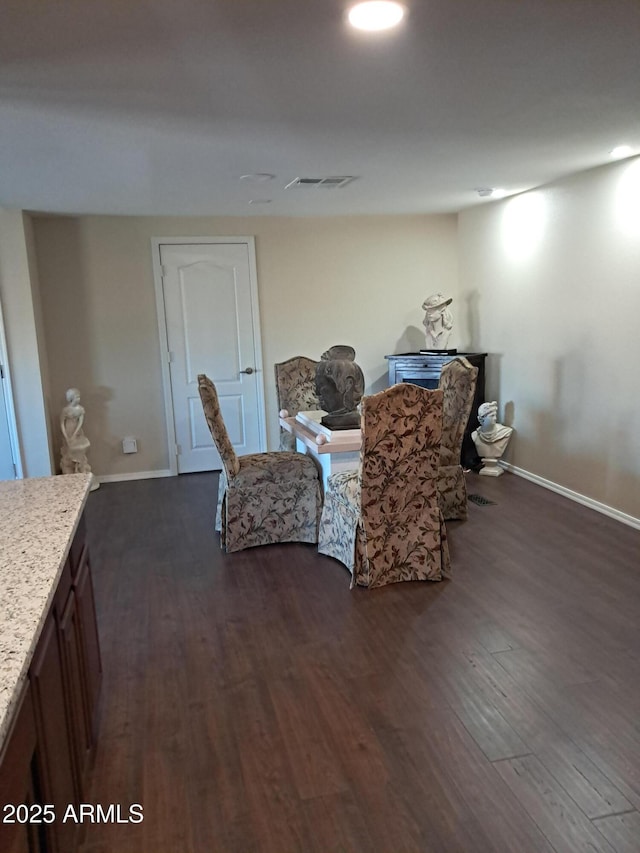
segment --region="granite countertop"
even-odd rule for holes
[[[74,474],[0,482],[0,750],[9,727],[14,706],[19,696],[74,535],[89,493],[91,474]]]

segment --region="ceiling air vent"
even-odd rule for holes
[[[284,189],[301,188],[326,188],[324,189],[340,188],[355,180],[355,176],[332,176],[328,177],[317,178],[303,177],[297,177],[286,185]]]

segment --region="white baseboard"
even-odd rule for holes
[[[160,470],[135,472],[118,474],[102,475],[98,475],[97,478],[100,483],[116,482],[136,480],[156,478],[167,477],[172,476],[172,472],[168,469],[164,469]]]
[[[508,463],[500,461],[500,465],[506,470],[579,503],[636,529],[640,529],[640,519],[623,512],[544,478]]]

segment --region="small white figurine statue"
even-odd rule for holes
[[[60,423],[63,440],[61,451],[61,470],[62,474],[85,473],[91,473],[91,468],[87,460],[86,453],[91,444],[84,434],[82,428],[84,420],[85,411],[80,402],[80,391],[75,388],[69,388],[66,393],[67,405],[62,409]],[[92,475],[91,491],[99,488],[99,482],[96,477]]]
[[[511,427],[497,423],[497,415],[498,405],[496,401],[481,404],[478,411],[479,428],[473,431],[471,435],[477,451],[483,462],[483,467],[479,470],[481,475],[497,477],[503,473],[503,469],[498,465],[498,461],[504,453],[513,431]]]
[[[442,293],[435,293],[425,299],[421,308],[426,312],[423,322],[425,329],[427,350],[445,350],[453,327],[453,316],[448,308],[453,298],[446,298]]]

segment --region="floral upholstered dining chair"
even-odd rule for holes
[[[464,357],[458,356],[445,364],[442,369],[438,386],[443,392],[443,418],[438,485],[441,509],[445,520],[466,520],[468,512],[467,492],[465,476],[460,460],[464,435],[473,404],[477,382],[478,368],[474,366]]]
[[[316,389],[316,369],[318,362],[304,356],[297,356],[280,363],[275,363],[275,378],[279,413],[285,409],[288,417],[293,417],[301,411],[315,411],[321,409]],[[281,427],[280,432],[280,450],[295,451],[295,436]]]
[[[362,446],[358,470],[338,473],[329,477],[320,526],[318,551],[337,559],[350,569],[352,576],[351,586],[359,585],[371,588],[394,582],[416,580],[440,580],[449,574],[450,562],[445,526],[438,500],[437,480],[440,456],[443,391],[423,388],[409,383],[401,383],[362,399]]]
[[[199,374],[198,387],[206,420],[223,464],[219,482],[219,495],[216,526],[221,535],[221,545],[228,553],[255,546],[292,541],[316,543],[322,501],[319,473],[311,457],[296,452],[269,452],[237,456],[231,443],[222,416],[215,386],[205,374]]]

